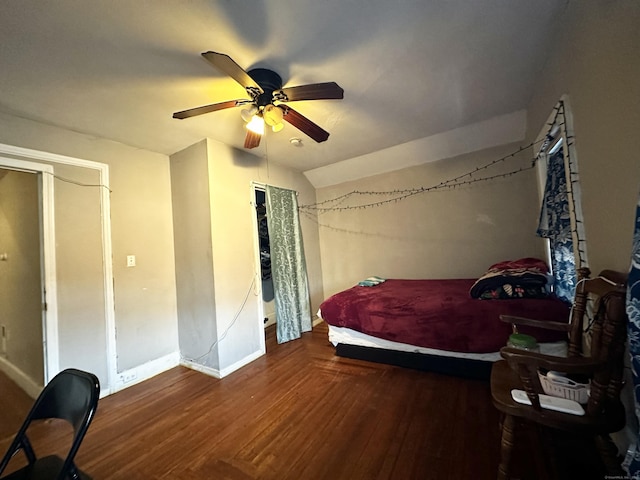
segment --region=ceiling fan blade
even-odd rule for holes
[[[245,88],[251,87],[253,89],[257,89],[259,93],[264,93],[262,89],[248,73],[243,69],[232,59],[228,55],[210,51],[202,53],[202,56],[221,72],[225,73]]]
[[[238,106],[243,105],[251,102],[248,100],[233,100],[214,104],[212,104],[198,107],[174,113],[172,118],[179,119],[184,119],[208,113]]]
[[[244,148],[251,149],[259,146],[261,138],[261,135],[253,132],[252,131],[247,129],[247,132],[245,137]]]
[[[322,99],[340,99],[344,98],[344,91],[336,82],[327,82],[325,83],[321,83],[298,86],[284,88],[275,92],[274,93],[274,99],[286,102],[287,101],[313,100]]]
[[[327,140],[329,136],[329,133],[299,113],[288,106],[284,105],[278,105],[278,108],[282,109],[284,114],[283,119],[307,135],[314,140],[319,143]]]

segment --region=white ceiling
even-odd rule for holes
[[[239,107],[184,120],[174,120],[171,113],[206,104],[247,97],[244,88],[212,67],[199,54],[211,50],[230,55],[242,68],[265,67],[279,72],[286,86],[335,81],[345,90],[344,99],[295,102],[290,105],[331,133],[327,142],[317,144],[287,123],[283,132],[267,134],[260,147],[249,152],[304,172],[389,149],[395,146],[436,137],[521,111],[527,106],[568,0],[255,0],[247,1],[217,0],[1,0],[0,5],[0,111],[22,117],[169,155],[207,137],[243,149],[244,133]],[[290,137],[303,138],[303,148],[290,145]],[[396,160],[390,154],[382,163]]]

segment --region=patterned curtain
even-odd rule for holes
[[[577,279],[573,241],[572,237],[570,213],[564,162],[562,151],[558,151],[548,158],[546,182],[537,234],[542,237],[550,239],[551,260],[554,279],[554,291],[557,297],[569,303],[573,301],[575,287]]]
[[[268,226],[270,241],[271,267],[275,297],[276,317],[276,330],[278,343],[283,343],[300,337],[302,332],[311,331],[311,315],[305,258],[301,230],[299,222],[297,199],[294,191],[274,187],[266,185],[266,201]]]
[[[632,250],[631,265],[628,281],[626,310],[629,318],[628,330],[629,336],[629,349],[630,353],[635,397],[636,415],[640,421],[640,198],[636,210],[636,216]],[[640,434],[636,440],[635,451],[629,467],[629,472],[632,479],[640,479],[640,445],[637,444],[640,440]]]

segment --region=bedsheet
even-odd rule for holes
[[[320,305],[321,317],[330,325],[349,328],[375,337],[422,347],[458,352],[479,353],[495,352],[505,345],[511,332],[510,324],[500,321],[499,315],[504,314],[567,323],[569,318],[569,307],[555,297],[482,300],[469,297],[469,292],[476,279],[426,280],[389,279],[373,287],[356,286],[331,296]],[[566,339],[566,333],[532,328],[520,327],[520,332],[532,335],[540,342],[551,342]]]

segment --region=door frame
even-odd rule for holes
[[[262,288],[262,280],[260,254],[260,242],[257,222],[256,221],[256,191],[266,191],[266,185],[258,182],[252,181],[250,184],[250,190],[251,198],[250,203],[254,208],[251,209],[251,216],[254,245],[255,288],[257,299],[257,306],[258,316],[257,320],[259,328],[259,345],[261,354],[266,353],[266,346],[264,320],[265,313]]]
[[[57,295],[55,251],[54,186],[54,164],[62,164],[96,170],[99,175],[100,191],[103,258],[103,283],[106,330],[106,352],[108,387],[104,389],[101,396],[107,395],[113,391],[117,374],[117,362],[113,276],[109,178],[109,168],[106,164],[30,149],[0,143],[0,155],[9,155],[10,157],[0,156],[0,167],[39,173],[41,189],[42,234],[41,238],[42,248],[43,287],[46,292],[47,309],[45,314],[45,324],[43,330],[45,349],[44,382],[45,384],[60,371],[59,358],[58,306]],[[38,159],[47,163],[37,163]]]
[[[541,145],[538,151],[534,151],[535,156],[538,160],[536,164],[538,195],[540,203],[544,194],[547,171],[547,157],[552,151],[556,151],[560,148],[564,151],[565,171],[570,208],[570,216],[576,259],[576,268],[589,265],[588,260],[586,234],[584,228],[584,219],[582,211],[580,185],[578,181],[579,175],[576,150],[574,142],[574,132],[572,111],[568,94],[563,94],[556,104],[536,138],[535,145]],[[545,245],[546,259],[550,268],[552,264],[550,245],[547,239]]]
[[[38,185],[38,204],[39,216],[38,221],[40,232],[40,267],[43,308],[42,309],[44,374],[43,379],[45,386],[52,376],[59,371],[58,324],[56,284],[55,237],[53,199],[53,166],[5,157],[0,157],[0,167],[10,170],[25,172],[37,175]],[[32,396],[38,392],[28,392]]]

